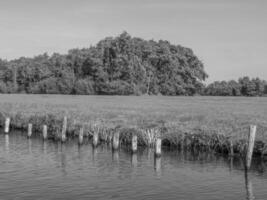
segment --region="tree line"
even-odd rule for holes
[[[208,76],[204,69],[203,63],[200,61],[191,49],[178,45],[171,44],[167,41],[162,40],[156,41],[132,37],[126,32],[124,32],[116,37],[108,37],[100,41],[94,46],[87,48],[69,50],[67,54],[61,54],[55,53],[50,56],[46,53],[32,58],[23,57],[9,61],[0,59],[0,93],[20,93],[53,94],[120,95],[141,95],[145,94],[152,95],[229,95],[237,96],[241,95],[252,96],[266,94],[266,81],[244,77],[237,82],[233,81],[227,82],[215,82],[205,87],[204,82]]]
[[[267,94],[267,81],[259,79],[260,78],[254,78],[250,79],[249,77],[245,76],[246,77],[239,78],[238,81],[233,80],[229,81],[216,81],[208,85],[205,89],[204,93],[205,95],[220,96],[266,96]]]

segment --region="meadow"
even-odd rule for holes
[[[234,143],[235,152],[241,151],[241,144],[244,144],[249,131],[249,125],[253,124],[257,125],[256,147],[256,152],[264,154],[266,150],[267,140],[267,98],[263,97],[210,97],[200,96],[190,97],[142,96],[106,96],[52,95],[7,94],[0,94],[0,115],[1,125],[3,125],[5,117],[11,117],[11,127],[18,129],[26,129],[29,122],[33,123],[34,129],[36,133],[41,132],[41,126],[46,123],[49,127],[49,134],[52,136],[60,132],[61,122],[64,116],[68,116],[68,135],[73,136],[77,135],[77,126],[84,126],[89,137],[93,126],[92,125],[101,127],[105,130],[111,130],[120,129],[122,137],[134,131],[138,134],[139,144],[146,144],[146,134],[148,130],[153,130],[158,129],[163,140],[163,144],[175,146],[205,147],[222,152],[228,152],[230,141]],[[126,142],[127,137],[123,138]]]

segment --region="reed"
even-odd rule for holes
[[[56,99],[52,96],[47,96],[45,100],[37,95],[14,95],[18,98],[9,99],[8,95],[1,95],[0,102],[0,126],[5,129],[6,118],[10,118],[10,128],[28,131],[28,123],[31,123],[35,134],[39,134],[42,138],[43,130],[43,126],[47,124],[47,138],[56,140],[61,139],[63,129],[65,132],[65,136],[69,138],[78,137],[79,133],[80,127],[84,125],[84,137],[93,138],[94,129],[98,130],[98,142],[103,141],[111,144],[113,135],[119,134],[119,143],[131,146],[132,140],[132,133],[136,134],[138,142],[138,146],[146,146],[153,147],[155,143],[155,139],[160,135],[162,142],[162,146],[166,146],[184,149],[215,152],[232,155],[232,153],[241,154],[246,147],[247,139],[244,133],[248,132],[249,124],[257,124],[257,133],[255,140],[253,154],[259,154],[263,156],[267,153],[267,129],[266,114],[263,109],[267,104],[263,100],[257,100],[257,105],[252,98],[224,98],[222,102],[222,98],[200,97],[189,98],[185,97],[178,98],[156,97],[120,97],[120,102],[111,100],[117,97],[77,97],[74,101],[71,97],[65,96],[61,96]],[[66,125],[64,125],[64,116],[68,116]],[[18,99],[22,97],[21,101],[13,99]],[[93,109],[83,109],[89,107]]]

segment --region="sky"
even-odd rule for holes
[[[191,48],[203,63],[206,71],[209,75],[207,82],[218,80],[225,80],[236,79],[241,76],[259,77],[267,80],[267,0],[261,0],[44,0],[0,0],[0,58],[10,60],[23,56],[30,57],[47,52],[50,56],[54,52],[65,53],[70,49],[88,47],[95,44],[100,40],[108,36],[116,36],[124,31],[128,32],[131,36],[157,40],[162,39]]]

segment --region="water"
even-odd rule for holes
[[[153,151],[145,148],[138,151],[133,157],[127,148],[122,148],[119,152],[115,153],[106,145],[101,145],[94,151],[90,143],[79,147],[76,141],[67,142],[66,144],[56,143],[52,141],[43,141],[39,138],[26,139],[26,133],[22,134],[17,132],[9,135],[0,134],[0,199],[6,200],[13,199],[91,199],[151,199],[155,200],[160,199],[196,199],[200,200],[233,199],[267,199],[267,172],[266,174],[267,162],[260,160],[254,158],[251,170],[246,174],[243,169],[242,161],[238,158],[230,159],[229,158],[205,153],[196,153],[182,152],[163,150],[162,158],[154,159]]]

